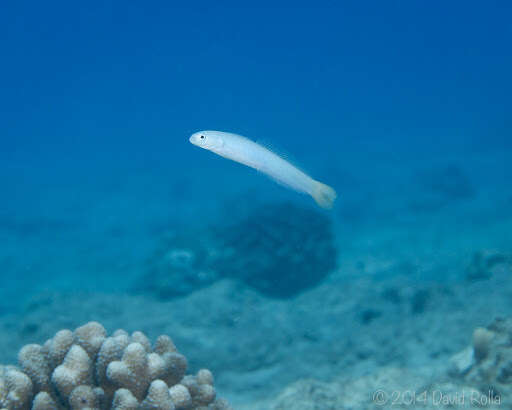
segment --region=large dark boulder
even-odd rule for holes
[[[289,203],[281,203],[259,208],[240,220],[228,226],[216,230],[216,236],[222,246],[222,255],[216,262],[216,268],[222,275],[237,278],[264,294],[275,297],[289,297],[317,284],[329,274],[336,266],[336,251],[330,218],[321,212]]]
[[[287,203],[281,203],[259,207],[242,217],[201,231],[183,233],[163,238],[155,253],[148,261],[146,271],[136,283],[134,289],[155,295],[159,298],[167,299],[188,294],[212,283],[220,278],[227,277],[236,279],[268,296],[283,298],[292,296],[319,283],[336,267],[336,251],[330,218],[319,211]]]

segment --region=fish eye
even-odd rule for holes
[[[204,135],[200,135],[200,138],[203,139],[206,137]]]

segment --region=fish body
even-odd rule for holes
[[[311,195],[318,205],[327,209],[332,208],[334,200],[336,199],[336,192],[330,187],[315,180],[292,164],[265,147],[245,137],[231,133],[216,131],[201,131],[193,134],[189,140],[192,144],[211,151],[223,157],[245,165],[255,169],[267,175],[279,183],[301,193]]]

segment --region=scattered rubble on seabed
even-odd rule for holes
[[[242,410],[268,409],[360,409],[393,408],[377,400],[395,403],[398,408],[411,408],[411,399],[417,408],[438,408],[454,406],[504,408],[511,400],[509,346],[512,339],[510,319],[492,319],[511,315],[510,296],[512,292],[510,257],[493,258],[493,264],[484,264],[488,273],[480,280],[461,279],[457,281],[422,281],[406,276],[398,276],[384,280],[368,277],[346,279],[334,274],[317,286],[287,300],[271,298],[237,281],[225,279],[178,299],[166,301],[139,295],[53,292],[35,297],[23,312],[0,317],[0,363],[15,364],[17,351],[26,343],[42,343],[63,328],[76,328],[92,320],[100,321],[111,332],[120,327],[130,332],[139,330],[154,340],[161,334],[170,334],[189,364],[190,371],[195,375],[204,365],[215,375],[215,388],[234,408]]]

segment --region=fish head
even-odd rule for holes
[[[189,140],[192,144],[202,148],[216,152],[221,149],[224,145],[224,141],[222,137],[222,133],[215,131],[200,131],[191,135]]]

